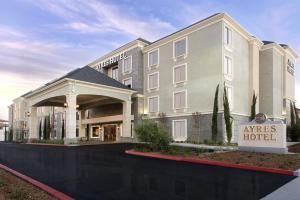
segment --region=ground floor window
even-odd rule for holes
[[[92,138],[99,138],[100,136],[100,127],[98,126],[92,126],[91,130],[91,134]]]
[[[181,119],[179,120],[173,120],[172,125],[172,134],[174,141],[185,141],[187,138],[187,120],[185,119]]]

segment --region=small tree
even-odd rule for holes
[[[255,90],[253,93],[252,101],[251,110],[251,114],[250,121],[254,120],[255,118],[256,112],[256,108],[257,96],[255,94]]]
[[[46,123],[47,125],[47,120],[45,116],[44,118],[43,131],[43,139],[46,139],[47,131],[47,126]]]
[[[225,84],[224,82],[224,90],[223,99],[224,115],[225,124],[226,128],[227,142],[230,143],[232,138],[232,127],[233,119],[230,113],[230,107],[229,103],[226,89]]]
[[[293,108],[295,116],[295,124],[293,129],[294,129],[293,131],[296,138],[296,141],[299,141],[300,137],[300,120],[299,116],[297,112],[297,109],[295,103],[293,103]]]
[[[45,139],[50,139],[51,126],[50,121],[50,115],[48,115],[47,118],[47,138]]]
[[[295,103],[294,101],[293,106],[295,114],[296,118],[295,116],[296,121],[295,119],[295,124],[299,124],[300,123],[300,119],[298,113],[297,114],[297,109]]]
[[[216,88],[214,100],[213,112],[212,119],[212,123],[211,127],[212,131],[212,142],[213,140],[216,144],[217,139],[218,129],[217,116],[218,118],[218,97],[219,87],[219,83]]]
[[[142,121],[142,123],[136,127],[135,131],[137,135],[139,140],[148,144],[151,150],[158,150],[162,148],[163,147],[168,146],[171,140],[170,137],[165,129],[160,126],[159,126],[153,121],[149,119],[147,119]]]
[[[159,119],[158,119],[161,126],[164,126],[162,127],[166,128],[167,120],[166,113],[162,112],[158,114]]]
[[[61,136],[63,140],[65,136],[65,123],[63,118],[62,120],[62,130],[61,134],[63,136]],[[88,136],[89,138],[89,135]]]
[[[42,135],[42,121],[40,119],[39,128],[39,139],[41,139]]]
[[[291,127],[292,129],[295,125],[296,124],[295,121],[294,107],[292,102],[290,102],[290,109],[291,123]]]

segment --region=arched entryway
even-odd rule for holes
[[[100,134],[102,134],[103,140],[116,140],[121,137],[131,137],[131,122],[132,118],[131,111],[131,95],[136,92],[128,89],[110,87],[101,85],[87,83],[85,82],[66,79],[58,84],[52,85],[54,86],[49,85],[45,88],[32,93],[28,97],[29,123],[29,139],[38,138],[38,122],[37,107],[47,107],[51,106],[63,108],[64,114],[65,143],[71,143],[79,140],[77,138],[86,137],[90,138],[90,126],[95,125],[100,125]],[[102,109],[102,117],[100,111],[97,115],[86,117],[86,111],[90,110],[94,107],[93,112],[98,109]],[[119,125],[115,128],[119,128],[115,134],[112,126],[104,126],[110,123]],[[112,133],[105,134],[103,129]],[[89,125],[88,135],[87,136],[86,129]]]

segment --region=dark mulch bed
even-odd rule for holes
[[[52,200],[57,199],[42,191],[40,190],[34,186],[9,173],[1,169],[0,170],[0,200],[48,200]]]
[[[298,153],[300,153],[300,144],[296,144],[296,145],[291,146],[287,149],[289,149],[289,152]]]
[[[199,155],[199,158],[204,159],[229,163],[246,165],[263,167],[272,168],[284,169],[291,170],[295,170],[300,169],[300,154],[287,154],[281,155],[279,154],[263,153],[245,152],[237,151],[234,151],[230,152],[206,154]]]

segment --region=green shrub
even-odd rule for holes
[[[45,140],[33,139],[32,138],[31,143],[35,143],[48,144],[64,144],[64,140],[60,139],[50,140]]]
[[[136,133],[139,140],[148,144],[151,150],[158,150],[165,146],[168,146],[171,140],[170,137],[165,129],[157,125],[154,121],[147,119],[142,122],[142,124],[138,125],[135,130]]]

